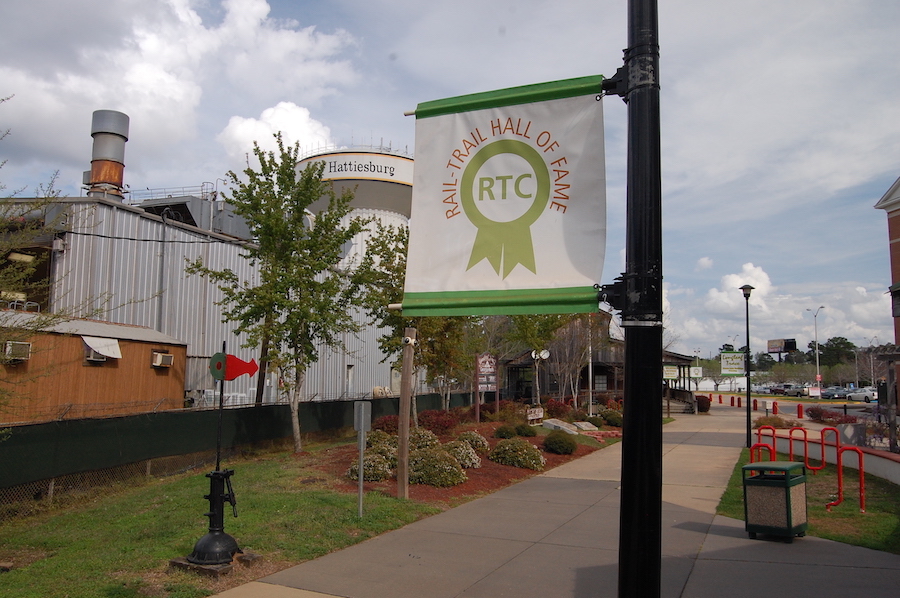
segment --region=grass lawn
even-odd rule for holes
[[[831,464],[814,474],[807,471],[806,484],[809,528],[806,534],[818,537],[896,554],[900,554],[900,487],[883,479],[867,474],[865,478],[865,513],[860,513],[859,492],[859,473],[854,469],[844,467],[844,501],[828,512],[825,505],[837,499],[837,469]],[[745,448],[733,472],[727,489],[718,507],[718,514],[744,521],[742,467],[749,462],[749,451]],[[788,461],[787,454],[778,454],[777,460]]]
[[[21,598],[146,598],[191,598],[208,596],[296,564],[348,546],[446,509],[417,500],[400,500],[378,489],[365,494],[363,519],[358,518],[358,494],[346,492],[346,480],[322,468],[330,450],[356,447],[356,436],[327,442],[307,443],[303,454],[273,451],[239,459],[227,459],[222,466],[235,470],[233,482],[240,517],[233,518],[229,504],[225,505],[225,532],[235,537],[242,551],[263,555],[263,561],[249,569],[239,566],[219,580],[167,568],[170,559],[187,556],[208,528],[208,501],[203,498],[209,491],[208,469],[158,480],[132,488],[99,489],[77,504],[0,524],[0,562],[13,562],[13,570],[0,574],[0,595]],[[604,446],[588,436],[577,436],[577,441],[595,449]],[[450,505],[479,496],[475,494],[450,501]],[[538,437],[550,432],[536,427]]]
[[[157,481],[131,489],[97,494],[78,506],[0,524],[0,560],[18,563],[13,570],[0,574],[0,596],[33,597],[107,597],[122,598],[152,596],[183,598],[204,597],[223,590],[216,581],[185,572],[166,572],[169,559],[190,555],[195,542],[206,533],[209,484],[205,471]],[[230,506],[226,504],[225,531],[239,539],[242,550],[265,555],[265,566],[280,568],[345,547],[437,512],[434,507],[370,492],[364,499],[364,518],[357,518],[357,496],[330,491],[328,477],[310,467],[316,456],[315,449],[298,457],[288,453],[269,453],[250,459],[228,461],[224,465],[237,471],[233,479],[240,517],[232,518]],[[239,566],[228,578],[241,575]]]

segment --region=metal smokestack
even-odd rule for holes
[[[85,173],[85,183],[88,187],[88,197],[103,197],[112,196],[120,200],[123,198],[124,149],[129,130],[129,118],[125,113],[109,110],[98,110],[93,112],[91,135],[93,139],[91,170]]]

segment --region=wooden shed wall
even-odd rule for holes
[[[21,423],[142,413],[183,407],[186,347],[126,340],[118,340],[122,358],[95,364],[85,361],[85,344],[80,336],[46,334],[32,337],[32,354],[28,361],[0,366],[0,385],[4,391],[0,401],[0,423]],[[168,368],[151,367],[153,350],[174,354],[174,365]]]

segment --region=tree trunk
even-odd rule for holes
[[[260,359],[255,404],[260,407],[263,403],[266,380],[268,361],[268,348],[269,343],[268,334],[265,334],[262,339]]]
[[[302,452],[302,447],[301,428],[299,420],[299,405],[302,389],[305,382],[305,371],[296,370],[294,387],[291,389],[289,401],[290,403],[292,430],[294,443],[294,452],[298,453]]]

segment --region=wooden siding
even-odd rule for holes
[[[184,403],[184,383],[186,350],[184,346],[120,340],[121,359],[110,358],[103,363],[92,363],[85,360],[85,344],[80,336],[45,334],[32,337],[32,354],[29,361],[0,365],[0,386],[4,394],[0,398],[0,423],[6,424],[131,414],[181,408]],[[168,368],[151,367],[153,350],[174,354],[174,365]]]

